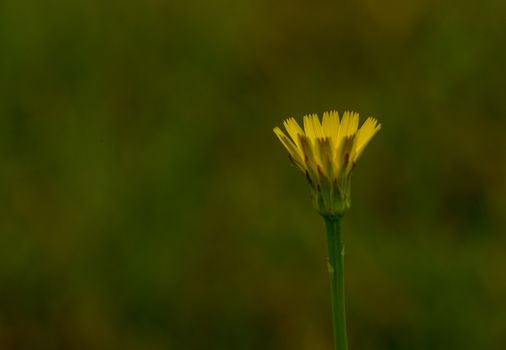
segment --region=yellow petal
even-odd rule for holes
[[[321,138],[317,139],[318,150],[320,161],[321,166],[322,164],[322,170],[326,176],[331,177],[333,173],[333,163],[334,157],[330,138],[326,137],[327,138]]]
[[[315,135],[316,138],[323,138],[324,136],[322,125],[320,123],[318,116],[315,114],[314,113],[311,117],[312,122],[313,124],[313,128]]]
[[[304,160],[305,168],[307,169],[310,180],[316,183],[319,182],[318,164],[317,164],[315,152],[316,151],[313,146],[315,144],[306,136],[300,134],[299,138],[301,146],[303,150],[304,156]]]
[[[312,141],[315,137],[315,133],[313,125],[311,116],[309,115],[307,115],[303,117],[303,120],[305,135],[308,139]]]
[[[298,135],[304,134],[304,132],[294,118],[287,118],[283,123],[285,127],[286,130],[295,144],[298,144],[299,140]]]
[[[373,137],[381,128],[381,124],[378,124],[375,118],[369,117],[363,124],[357,134],[357,138],[355,150],[354,155],[354,162],[359,158],[366,146]]]
[[[342,120],[340,125],[339,136],[341,138],[351,135],[356,133],[358,126],[359,117],[358,113],[347,111],[345,112],[344,112]]]
[[[283,122],[284,126],[296,147],[298,153],[301,159],[303,158],[303,154],[302,149],[300,145],[299,139],[299,135],[304,135],[304,132],[294,118],[289,118]]]
[[[290,156],[292,160],[300,169],[304,171],[305,170],[304,163],[303,159],[302,159],[297,147],[283,132],[279,127],[277,127],[273,129],[273,130],[276,135],[288,151]]]
[[[331,111],[329,112],[325,112],[323,115],[323,119],[322,124],[324,136],[331,138],[331,140],[333,140],[337,139],[337,137],[339,129],[339,117],[337,112],[335,111]]]
[[[351,169],[352,165],[350,161],[351,154],[354,147],[355,141],[355,135],[351,135],[344,137],[341,141],[335,156],[335,160],[334,165],[336,168],[336,174],[340,177],[347,175]]]

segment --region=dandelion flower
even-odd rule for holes
[[[304,173],[310,185],[314,204],[319,213],[326,217],[342,216],[351,205],[350,196],[351,175],[356,163],[366,146],[376,133],[380,130],[381,126],[374,118],[368,117],[359,129],[359,114],[354,112],[344,112],[341,119],[336,111],[324,112],[321,123],[316,114],[308,115],[303,117],[303,130],[293,118],[288,118],[283,123],[288,136],[278,127],[274,128],[274,132],[285,147],[293,164]]]

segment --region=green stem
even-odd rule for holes
[[[333,323],[333,329],[335,344],[335,350],[347,350],[347,333],[346,328],[345,305],[344,280],[344,248],[343,239],[340,226],[340,218],[325,218],[328,242],[328,268],[330,280],[331,294],[331,300]]]

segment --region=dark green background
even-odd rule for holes
[[[332,343],[324,224],[312,207],[304,177],[291,164],[271,129],[287,117],[335,109],[350,109],[377,117],[384,127],[367,148],[355,171],[351,210],[345,218],[347,303],[350,350],[416,349],[502,350],[506,348],[506,180],[505,119],[506,6],[503,1],[316,1],[288,0],[196,1],[8,0],[0,2],[0,349],[173,349],[178,350],[251,349],[328,350]]]

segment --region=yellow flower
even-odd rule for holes
[[[336,111],[324,112],[321,124],[317,114],[303,116],[304,131],[293,118],[286,119],[283,123],[289,137],[278,127],[274,128],[274,132],[288,151],[290,160],[305,174],[310,185],[314,204],[319,213],[325,217],[341,217],[351,205],[350,196],[350,187],[351,175],[357,161],[365,147],[381,127],[374,118],[368,117],[359,130],[359,114],[345,111],[341,119]]]

